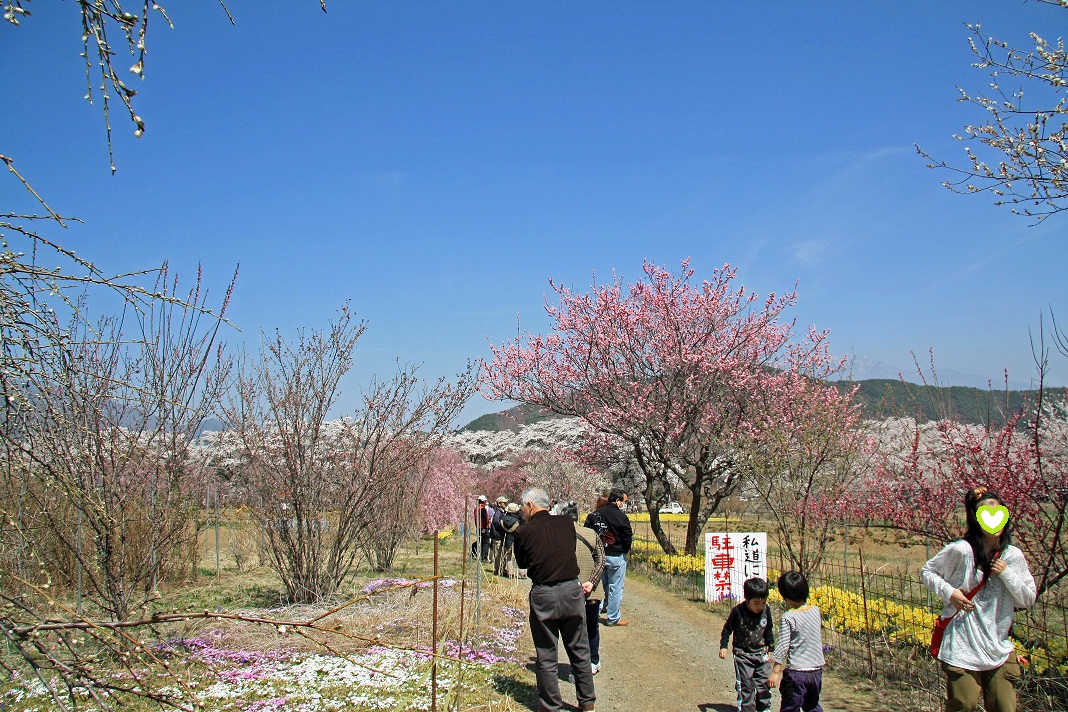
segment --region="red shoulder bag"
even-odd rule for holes
[[[936,622],[932,631],[931,643],[929,648],[930,654],[937,659],[944,634],[949,622],[960,611],[955,611],[950,617],[939,617]],[[989,576],[984,576],[984,579],[974,588],[965,595],[968,600],[972,600],[977,593],[981,590],[989,578]]]

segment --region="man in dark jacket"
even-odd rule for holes
[[[489,511],[491,519],[490,536],[490,558],[494,563],[495,573],[499,564],[504,536],[504,532],[501,524],[505,510],[508,501],[506,497],[500,496],[496,500],[493,506],[489,507]]]
[[[501,539],[498,553],[494,561],[494,573],[499,576],[510,577],[514,574],[512,564],[515,538],[515,534],[522,522],[520,514],[520,506],[513,502],[505,505],[503,514],[500,520]]]
[[[531,632],[536,652],[536,673],[538,694],[543,710],[557,710],[565,708],[560,692],[557,664],[558,642],[561,637],[574,674],[577,701],[581,710],[595,710],[595,695],[588,637],[585,620],[585,590],[578,580],[580,571],[576,555],[576,532],[574,524],[569,517],[549,514],[550,500],[546,490],[532,487],[523,493],[521,513],[526,523],[515,531],[515,554],[517,565],[525,569],[533,584],[529,595]]]
[[[479,557],[482,562],[489,562],[491,536],[492,514],[486,495],[479,495],[474,512],[474,528],[477,532],[477,539],[472,542],[472,557]]]
[[[607,504],[588,515],[584,525],[595,530],[605,545],[606,558],[602,580],[606,598],[607,626],[628,626],[628,621],[622,619],[620,610],[623,594],[627,562],[626,555],[630,551],[633,535],[629,519],[624,512],[629,496],[620,489],[613,489],[609,495]]]

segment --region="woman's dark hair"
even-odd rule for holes
[[[765,599],[768,597],[769,587],[767,581],[762,578],[753,577],[745,581],[743,585],[743,593],[746,601],[754,599]]]
[[[783,599],[799,603],[805,603],[809,596],[809,585],[806,577],[801,573],[797,571],[789,571],[782,574],[778,580],[777,585],[778,590]]]
[[[991,566],[995,557],[1000,555],[1011,542],[1011,519],[1000,534],[995,550],[988,557],[984,543],[984,537],[985,533],[978,521],[977,510],[981,501],[988,499],[995,499],[999,505],[1005,504],[998,494],[982,486],[978,486],[968,491],[965,496],[965,504],[967,523],[967,528],[964,540],[971,546],[975,563],[977,569],[982,571],[985,577],[989,575]]]

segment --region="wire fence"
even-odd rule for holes
[[[945,675],[928,651],[931,630],[941,610],[941,601],[922,585],[918,568],[866,561],[862,550],[854,549],[827,559],[809,578],[812,601],[819,606],[824,620],[824,643],[827,668],[846,675],[864,677],[893,694],[889,708],[906,712],[942,712],[945,696]],[[1068,709],[1068,589],[1062,585],[1044,592],[1031,610],[1017,612],[1011,635],[1023,663],[1018,691],[1020,712],[1063,712]],[[704,599],[704,557],[665,557],[655,542],[639,540],[631,553],[634,567],[694,601]],[[788,568],[773,550],[768,560],[772,584],[782,569]],[[726,612],[731,602],[709,604]],[[642,523],[635,524],[636,536],[643,537]]]

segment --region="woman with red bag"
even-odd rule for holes
[[[967,530],[963,539],[952,542],[925,564],[921,571],[924,584],[942,598],[945,604],[941,619],[949,619],[936,654],[947,675],[947,712],[975,712],[982,691],[986,712],[1014,712],[1016,708],[1016,691],[1020,670],[1009,634],[1015,609],[1031,608],[1036,598],[1036,586],[1022,551],[1012,545],[1008,511],[998,495],[981,486],[965,494]]]

